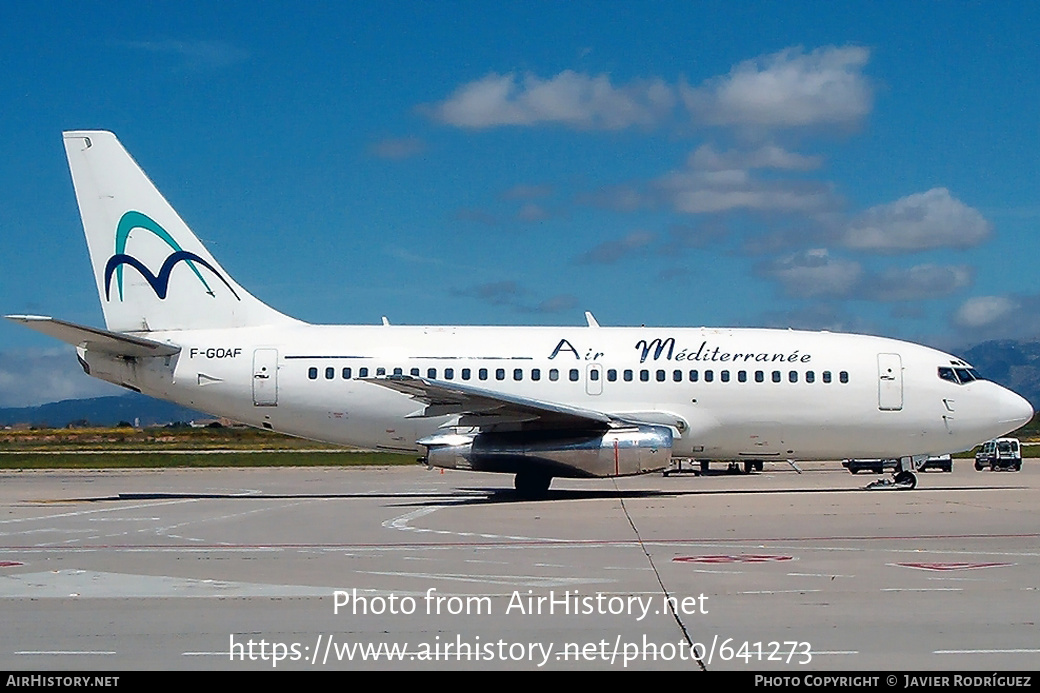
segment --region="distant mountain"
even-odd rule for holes
[[[93,425],[115,425],[122,421],[134,423],[137,418],[142,426],[160,425],[172,422],[211,418],[205,414],[171,403],[158,400],[136,393],[127,393],[127,395],[65,400],[33,407],[0,408],[0,426],[26,423],[37,426],[64,427],[70,422],[85,421]]]
[[[960,355],[975,367],[978,372],[983,376],[1013,390],[1029,400],[1035,410],[1040,408],[1040,341],[1006,340],[995,340],[978,344],[964,351]]]

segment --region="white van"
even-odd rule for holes
[[[1020,442],[1015,438],[998,438],[985,442],[975,456],[975,470],[980,471],[987,467],[991,470],[1007,470],[1020,471],[1022,462]]]

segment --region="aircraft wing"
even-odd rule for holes
[[[361,379],[410,396],[426,405],[424,409],[411,414],[409,418],[427,418],[454,414],[460,417],[453,425],[466,426],[492,426],[498,424],[525,424],[541,428],[607,429],[617,420],[601,412],[494,392],[458,383],[403,375]]]
[[[7,315],[6,318],[75,346],[85,348],[89,351],[127,357],[171,356],[182,351],[179,346],[121,333],[81,325],[48,317],[27,315]]]

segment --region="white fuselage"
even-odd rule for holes
[[[953,382],[939,378],[938,368],[965,363],[932,348],[880,337],[794,330],[679,328],[325,326],[300,324],[291,326],[156,332],[147,333],[150,339],[180,345],[178,356],[134,361],[85,353],[93,374],[196,409],[297,436],[376,449],[418,451],[417,439],[452,427],[458,417],[423,417],[421,402],[363,379],[399,374],[460,383],[503,394],[586,409],[671,427],[675,433],[672,456],[710,459],[826,459],[941,454],[965,449],[1019,426],[1030,407],[1021,397],[989,381]]]

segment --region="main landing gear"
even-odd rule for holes
[[[892,479],[880,479],[869,484],[865,488],[869,490],[914,490],[917,485],[917,472],[927,457],[914,458],[904,457],[899,459]]]
[[[540,469],[529,469],[518,471],[515,476],[514,483],[515,490],[519,496],[530,499],[543,498],[547,495],[552,479],[552,475]]]

